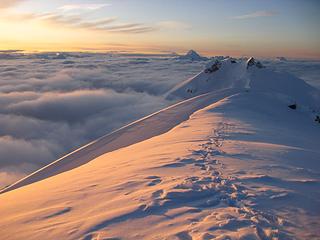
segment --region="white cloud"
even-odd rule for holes
[[[108,18],[103,18],[92,20],[88,20],[84,18],[81,14],[70,14],[62,13],[46,12],[48,13],[36,14],[32,13],[8,14],[0,14],[0,20],[3,19],[15,21],[19,22],[26,21],[39,21],[44,23],[58,26],[67,28],[88,30],[97,31],[111,32],[116,33],[127,33],[136,34],[155,31],[158,28],[140,23],[121,23],[116,17]]]
[[[247,19],[263,17],[269,17],[274,16],[278,14],[276,11],[270,11],[265,10],[261,11],[258,11],[251,13],[243,15],[235,16],[231,18],[233,19]]]
[[[174,85],[198,72],[202,67],[193,63],[180,63],[162,58],[157,60],[146,56],[132,57],[112,57],[103,54],[77,53],[61,53],[67,59],[57,59],[56,53],[47,53],[24,55],[14,52],[3,52],[5,58],[0,57],[0,187],[10,183],[38,168],[46,164],[92,140],[128,123],[162,108],[170,104],[162,96]],[[134,26],[123,25],[118,27],[123,29]]]
[[[110,4],[67,4],[69,5],[64,5],[58,8],[61,9],[59,10],[66,11],[82,10],[86,10],[90,11],[94,10],[98,10],[105,7],[112,5]]]
[[[185,29],[190,29],[191,27],[192,26],[188,24],[180,21],[176,21],[170,20],[168,21],[162,21],[157,23],[157,27],[158,25],[160,28],[174,30],[180,29],[178,30]]]

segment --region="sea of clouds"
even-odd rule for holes
[[[204,62],[183,62],[168,58],[156,56],[123,56],[107,54],[41,54],[25,55],[17,53],[1,53],[0,59],[0,188],[49,163],[54,160],[88,142],[128,123],[167,106],[171,103],[164,99],[164,94],[177,83],[194,75],[203,68]]]
[[[203,61],[196,62],[177,60],[171,57],[159,56],[70,53],[58,54],[29,54],[25,55],[18,52],[0,52],[0,59],[0,188],[9,184],[86,143],[126,124],[171,104],[164,96],[166,92],[178,83],[198,73],[207,64]],[[320,89],[320,63],[307,61],[264,61],[266,65],[275,69],[289,71],[304,79]]]

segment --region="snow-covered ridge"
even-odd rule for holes
[[[202,95],[179,103],[143,118],[119,129],[96,140],[68,154],[24,178],[0,191],[0,194],[53,176],[73,169],[89,162],[97,157],[109,152],[137,143],[166,132],[180,123],[188,119],[192,113],[208,105],[209,104],[222,99],[232,94],[238,92],[234,89],[228,89],[226,90]]]
[[[230,58],[227,58],[223,60],[214,60],[207,64],[206,68],[197,75],[179,84],[170,91],[167,95],[167,99],[186,99],[201,94],[228,88],[236,88],[249,89],[253,91],[258,91],[273,92],[282,94],[287,98],[288,102],[297,103],[305,107],[316,111],[320,111],[320,95],[319,91],[302,80],[290,74],[283,72],[275,72],[265,67],[258,61],[253,58],[249,58],[248,60],[242,60]]]
[[[78,167],[92,160],[101,155],[136,143],[164,133],[189,118],[192,113],[204,107],[210,103],[220,100],[234,93],[246,91],[255,91],[276,94],[280,95],[285,105],[299,105],[299,110],[304,112],[311,116],[315,120],[319,119],[320,101],[320,92],[306,83],[302,80],[290,74],[271,71],[263,66],[260,62],[251,57],[246,60],[227,58],[223,60],[215,59],[206,65],[205,69],[195,76],[179,84],[168,93],[167,98],[172,99],[182,99],[195,98],[177,104],[150,115],[98,139],[61,158],[4,189],[0,191],[2,193],[27,185]],[[144,129],[143,134],[140,133],[140,129]],[[195,55],[192,50],[189,55]]]
[[[228,59],[211,63],[198,75],[175,88],[169,96],[188,99],[126,126],[87,145],[40,170],[4,190],[0,197],[0,236],[5,239],[59,239],[82,240],[105,239],[217,239],[319,239],[320,173],[318,138],[320,134],[319,124],[309,118],[312,106],[319,106],[319,92],[301,80],[285,73],[272,72],[252,58],[246,61]],[[289,108],[288,103],[296,103],[297,108]],[[192,91],[185,91],[196,86]]]
[[[171,110],[160,120],[165,121],[177,111],[181,114],[195,104],[201,109],[166,133],[99,156],[89,163],[43,180],[0,195],[0,235],[5,239],[50,239],[83,240],[106,239],[254,239],[318,239],[319,217],[320,176],[319,149],[316,140],[320,133],[320,128],[300,112],[289,109],[277,94],[237,90],[237,94],[228,91],[216,98],[221,93],[217,92],[193,98]],[[140,123],[139,134],[145,134],[151,129]],[[149,121],[147,125],[154,126],[155,122]],[[127,128],[128,136],[133,129]],[[222,100],[214,102],[226,95]]]

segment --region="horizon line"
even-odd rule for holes
[[[88,49],[71,50],[66,49],[58,50],[51,49],[53,50],[39,49],[35,50],[13,49],[0,49],[0,54],[26,54],[26,55],[30,54],[53,53],[51,54],[68,53],[80,53],[103,54],[110,54],[129,55],[127,56],[133,55],[156,56],[154,55],[163,56],[179,56],[184,55],[191,49],[184,51],[176,51],[152,50],[148,51],[130,50],[118,50],[96,49]],[[254,57],[264,59],[271,59],[275,58],[284,57],[290,60],[307,60],[320,61],[320,57],[294,57],[278,54],[280,55],[265,56],[257,54],[233,54],[235,55],[227,54],[210,54],[200,50],[194,50],[201,55],[207,57],[211,57],[220,56],[240,58],[249,57]]]

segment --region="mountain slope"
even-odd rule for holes
[[[309,85],[302,80],[290,74],[283,72],[275,72],[265,67],[258,61],[253,58],[251,58],[246,61],[228,58],[223,60],[215,60],[207,64],[207,67],[197,75],[179,84],[167,94],[167,98],[172,99],[186,99],[201,94],[228,88],[237,88],[250,89],[254,91],[265,91],[277,93],[284,95],[288,101],[299,103],[302,106],[316,111],[320,111],[320,94],[319,90]]]
[[[320,217],[320,154],[319,147],[320,125],[314,119],[312,108],[319,106],[318,92],[299,79],[293,80],[292,85],[299,86],[299,91],[292,86],[280,85],[288,80],[277,73],[265,73],[263,68],[250,69],[241,64],[245,78],[237,77],[240,72],[232,67],[227,73],[235,77],[225,78],[231,85],[220,85],[216,77],[217,85],[211,84],[210,92],[184,101],[125,127],[90,144],[31,175],[0,194],[0,236],[4,239],[208,239],[319,239]],[[176,93],[181,92],[194,81],[186,81]],[[293,109],[287,106],[292,101],[296,101],[297,107]],[[209,87],[199,83],[199,93]],[[233,86],[231,79],[236,83],[242,82]],[[178,95],[186,98],[191,95]],[[220,89],[232,85],[229,89]]]
[[[243,92],[228,97],[193,114],[190,119],[178,125],[166,133],[121,149],[101,155],[91,162],[74,169],[21,188],[0,195],[0,218],[1,226],[0,235],[5,239],[144,239],[187,239],[238,238],[264,239],[281,238],[316,239],[319,225],[320,170],[318,145],[316,140],[320,133],[319,126],[311,121],[304,113],[289,109],[282,99],[272,94]]]
[[[238,91],[235,89],[228,89],[196,97],[193,99],[181,102],[137,121],[98,139],[63,157],[26,177],[2,190],[0,194],[20,187],[55,175],[72,169],[80,166],[107,152],[113,151],[147,139],[166,132],[180,123],[188,119],[193,112],[200,109],[233,93]]]

